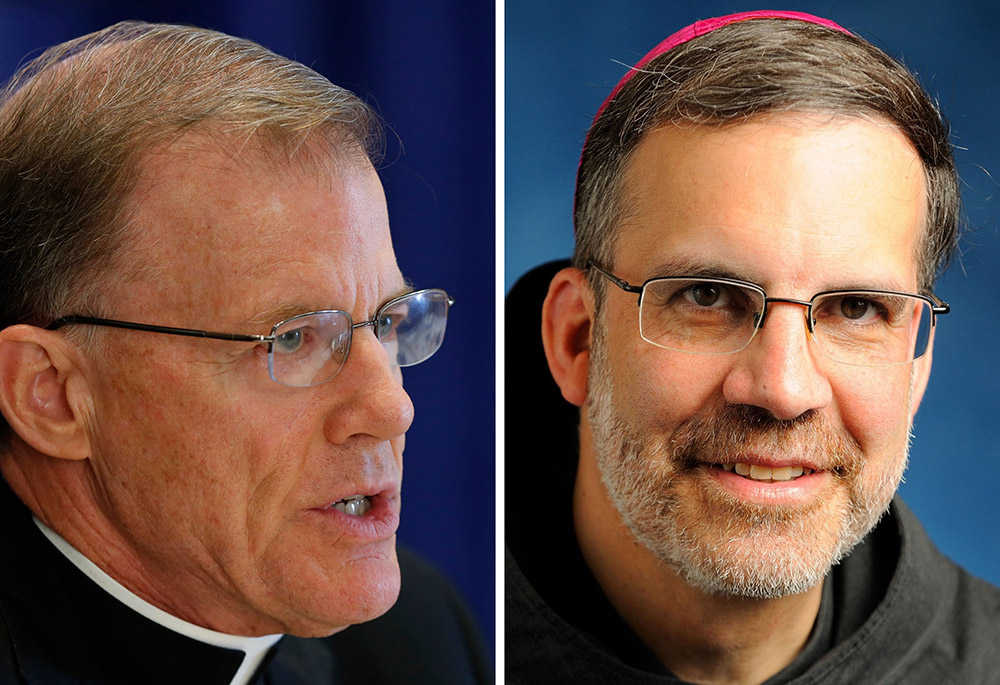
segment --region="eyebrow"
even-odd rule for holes
[[[683,257],[676,257],[658,264],[649,271],[644,280],[656,278],[682,276],[690,276],[702,278],[723,278],[758,283],[762,280],[760,274],[738,271],[729,266],[718,263],[705,262]]]
[[[245,321],[246,325],[272,325],[299,315],[319,311],[337,310],[337,306],[317,306],[313,304],[305,304],[301,303],[283,303],[268,308],[258,313]],[[370,312],[365,316],[374,315],[377,310],[387,302],[415,290],[410,281],[406,279],[398,291],[378,304],[374,311]]]
[[[736,269],[731,266],[718,263],[700,261],[684,257],[676,257],[660,263],[650,270],[645,279],[675,276],[689,276],[701,278],[722,278],[747,282],[760,286],[766,280],[760,272]],[[876,290],[900,292],[908,291],[897,280],[881,277],[873,277],[862,280],[854,279],[839,281],[828,281],[815,291],[817,292],[848,290]]]
[[[245,324],[252,325],[272,325],[280,321],[283,321],[298,315],[321,310],[314,307],[296,303],[284,303],[264,310],[246,320]]]

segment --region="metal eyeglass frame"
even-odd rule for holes
[[[815,320],[812,315],[812,309],[816,299],[827,295],[850,294],[896,295],[919,299],[929,303],[932,312],[931,331],[936,325],[936,317],[950,312],[950,306],[932,294],[926,295],[887,290],[859,289],[841,289],[825,291],[814,294],[810,300],[806,301],[787,298],[769,297],[761,286],[750,282],[723,277],[677,276],[649,278],[638,286],[616,276],[602,267],[592,259],[588,259],[587,268],[592,269],[609,280],[624,291],[638,295],[637,305],[641,307],[644,289],[650,282],[666,280],[691,280],[716,282],[748,288],[759,293],[763,297],[762,311],[751,335],[744,346],[730,353],[736,353],[746,348],[764,325],[769,303],[787,303],[806,307],[807,326],[810,334],[815,335]],[[643,339],[659,347],[663,347],[643,337]]]
[[[343,363],[346,363],[355,329],[371,325],[378,339],[379,320],[385,310],[402,300],[418,294],[439,289],[422,289],[403,294],[391,299],[379,307],[372,319],[356,323],[348,312],[341,310],[320,310],[302,313],[273,324],[270,335],[232,333],[175,327],[154,325],[80,315],[70,315],[58,318],[46,326],[45,330],[56,330],[64,326],[76,324],[92,325],[150,332],[181,336],[244,342],[265,343],[269,355],[273,355],[273,348],[276,338],[275,333],[282,326],[292,321],[317,314],[344,314],[351,323],[350,329],[351,333]],[[442,290],[446,297],[449,309],[454,305],[454,299]],[[269,363],[269,375],[277,384],[288,385],[275,379]],[[335,377],[336,373],[315,386],[324,383]],[[313,386],[287,386],[291,387],[315,387]]]

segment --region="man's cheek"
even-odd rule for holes
[[[727,366],[718,363],[715,357],[701,357],[666,351],[644,343],[653,353],[644,357],[636,355],[630,363],[624,363],[625,381],[632,390],[628,395],[616,396],[616,403],[619,411],[633,412],[639,420],[649,425],[669,423],[673,425],[716,408],[723,402],[722,390]],[[630,408],[626,410],[622,405],[623,400],[629,402]]]
[[[910,424],[911,375],[907,366],[878,369],[867,369],[860,367],[844,367],[849,371],[858,375],[849,382],[839,384],[835,393],[836,408],[848,431],[867,454],[904,447]]]

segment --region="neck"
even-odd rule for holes
[[[672,673],[686,681],[697,683],[761,683],[791,663],[806,644],[819,609],[822,586],[818,585],[802,594],[764,600],[709,594],[691,587],[671,568],[634,539],[608,498],[594,456],[586,417],[582,417],[580,433],[581,456],[574,492],[574,519],[577,536],[584,559],[612,605],[643,642]]]

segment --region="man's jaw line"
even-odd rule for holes
[[[591,451],[580,463],[574,496],[574,518],[585,559],[615,608],[640,635],[651,636],[678,635],[690,645],[714,644],[723,646],[761,632],[746,629],[756,621],[768,622],[775,612],[800,616],[815,616],[814,606],[818,607],[819,586],[805,593],[764,600],[758,598],[704,592],[688,584],[683,575],[676,567],[659,559],[636,538],[611,500]],[[646,600],[637,601],[623,588],[643,585],[660,597],[673,596],[668,608],[662,611]],[[661,660],[668,661],[654,638],[648,644]],[[584,417],[581,442],[589,445],[589,427]],[[624,563],[639,548],[646,550],[637,559]],[[616,530],[610,541],[596,531]],[[630,581],[621,584],[620,572]],[[776,641],[787,643],[789,639],[784,635]],[[810,627],[806,626],[801,629],[806,635]],[[671,616],[681,617],[675,624]],[[584,498],[583,492],[592,493]]]

